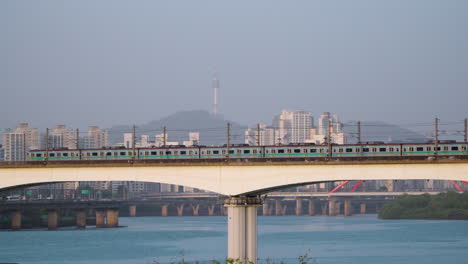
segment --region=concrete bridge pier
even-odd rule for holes
[[[350,199],[345,199],[344,202],[344,216],[352,216],[352,200]]]
[[[282,200],[278,199],[276,200],[275,201],[275,214],[276,216],[280,216],[282,213],[282,208],[281,201]]]
[[[287,205],[286,204],[282,207],[281,214],[281,215],[285,216],[287,211]]]
[[[183,216],[184,204],[181,204],[177,206],[177,212],[178,216]]]
[[[314,216],[315,214],[315,203],[314,199],[309,199],[308,202],[309,202],[308,207],[309,205],[308,210],[309,217],[310,216]]]
[[[118,219],[119,215],[119,210],[116,208],[110,208],[112,209],[107,209],[106,212],[107,223],[107,227],[118,227],[118,223],[119,223]]]
[[[95,209],[95,214],[96,228],[100,228],[105,227],[105,221],[106,213],[105,211],[101,209],[97,209],[96,211]]]
[[[136,205],[130,205],[129,208],[129,216],[131,217],[135,217],[136,215]]]
[[[361,204],[360,202],[360,214],[366,214],[366,205],[363,201]]]
[[[302,198],[296,198],[296,216],[301,216],[302,214]]]
[[[13,211],[11,214],[11,229],[17,231],[15,230],[20,230],[21,228],[22,215],[21,211],[17,210],[18,211]]]
[[[58,225],[58,210],[56,209],[49,209],[48,212],[48,230],[56,230]]]
[[[323,202],[319,203],[321,204],[321,211],[323,216],[326,216],[327,214],[327,213],[329,202]]]
[[[329,198],[328,206],[329,212],[328,216],[335,216],[337,215],[336,211],[337,213],[336,206],[337,208],[337,203],[335,199],[331,198]]]
[[[208,215],[210,216],[214,216],[215,205],[212,205],[208,206]]]
[[[239,259],[243,263],[249,263],[247,262],[257,263],[257,207],[261,205],[263,201],[258,197],[232,197],[225,200],[224,203],[228,210],[228,258],[233,259]]]
[[[335,204],[335,211],[336,209],[335,216],[342,214],[341,213],[341,203],[340,201],[336,201]]]
[[[162,206],[161,204],[161,216],[168,216],[168,206],[167,204],[163,204]]]
[[[268,204],[268,200],[265,200],[262,206],[262,215],[265,216],[269,216],[270,214],[269,206]]]
[[[199,206],[201,205],[197,204],[195,205],[191,205],[193,212],[193,216],[199,216]]]
[[[76,222],[77,228],[81,229],[85,229],[86,227],[87,212],[86,209],[77,209],[76,212]]]

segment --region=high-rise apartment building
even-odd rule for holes
[[[3,161],[4,159],[4,149],[2,145],[0,143],[0,161]]]
[[[25,160],[27,151],[35,149],[39,149],[39,138],[37,129],[30,129],[27,123],[21,123],[17,125],[15,130],[11,132],[5,132],[3,133],[4,159],[6,161],[18,161]]]
[[[255,127],[248,128],[245,132],[245,143],[251,145],[257,145],[258,143],[263,146],[266,145],[275,145],[276,139],[275,137],[276,131],[275,129],[264,124],[260,124],[259,126]]]
[[[277,142],[282,144],[297,143],[301,143],[305,142],[310,139],[310,130],[313,126],[313,118],[311,112],[299,111],[292,111],[284,110],[273,119],[273,127],[279,132],[274,136],[278,137]]]
[[[78,138],[78,131],[76,130],[71,129],[67,129],[65,125],[57,125],[57,126],[49,131],[49,137],[54,141],[58,148],[77,149]]]
[[[80,148],[91,149],[101,148],[107,146],[108,146],[108,132],[99,128],[96,126],[89,126],[88,128],[88,132],[87,136],[80,138]]]

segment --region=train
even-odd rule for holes
[[[382,142],[367,142],[363,144],[347,144],[343,145],[329,144],[320,145],[310,144],[297,144],[266,146],[253,146],[244,144],[217,146],[173,146],[142,148],[129,149],[123,148],[79,149],[67,149],[33,150],[28,152],[27,161],[53,161],[94,160],[142,160],[203,160],[226,159],[257,159],[270,160],[293,159],[317,160],[335,158],[341,159],[354,158],[407,158],[416,157],[420,158],[439,157],[459,157],[468,156],[468,142],[451,142],[424,143],[386,144]]]

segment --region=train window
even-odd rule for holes
[[[75,157],[75,153],[72,152],[71,155],[71,157]]]
[[[55,153],[50,153],[49,156],[51,157],[55,157]]]
[[[98,153],[97,152],[93,152],[92,155],[94,157],[98,156]]]
[[[396,151],[399,151],[399,148],[396,148]]]
[[[166,151],[165,154],[167,155],[171,155],[171,151]]]
[[[164,152],[162,151],[160,151],[160,155],[164,155]]]
[[[463,151],[466,151],[467,149],[466,145],[465,147],[464,145],[462,148]]]
[[[107,151],[106,156],[111,156],[112,154],[112,152],[108,152]]]
[[[276,152],[275,148],[274,150],[273,148],[271,151],[271,154],[275,154]]]
[[[369,152],[370,151],[369,148],[363,148],[363,152]]]
[[[317,151],[317,149],[311,149],[310,152],[312,153],[316,153]]]
[[[454,146],[450,148],[452,149],[450,150],[454,151],[458,151],[460,149],[456,146]]]
[[[180,151],[180,155],[186,155],[188,153],[185,151]]]
[[[289,154],[293,152],[292,151],[291,149],[287,149],[287,153]]]
[[[208,150],[206,151],[207,155],[210,155],[212,153],[210,152],[212,151]]]
[[[320,149],[319,152],[322,153],[323,153],[324,149]]]
[[[413,152],[414,151],[414,147],[409,147],[409,152]]]
[[[385,148],[379,148],[379,152],[385,152],[388,150]]]
[[[377,152],[377,148],[372,148],[372,152]]]
[[[294,153],[300,153],[301,152],[300,149],[294,149]]]
[[[426,147],[426,151],[431,151],[433,149],[430,147]]]
[[[389,149],[389,152],[393,152],[394,150],[393,146],[392,148],[391,146]]]
[[[125,156],[126,154],[126,152],[120,152],[120,156]]]
[[[189,152],[189,155],[193,155],[193,151],[191,149]]]
[[[42,157],[42,154],[41,153],[37,153],[36,156],[37,157]]]
[[[284,154],[285,153],[284,149],[278,149],[278,153],[280,154]]]
[[[174,155],[178,155],[178,151],[174,151],[173,155],[174,153]]]
[[[229,150],[229,154],[234,154],[234,150]]]
[[[446,145],[444,148],[444,151],[448,151],[448,147]]]
[[[244,150],[243,153],[246,154],[250,154],[250,150]]]
[[[415,149],[419,152],[424,150],[424,148],[422,147],[418,147]]]
[[[63,157],[68,157],[70,155],[67,153],[63,153],[63,155],[62,153]]]
[[[349,152],[353,152],[353,149],[351,148],[346,148],[346,152],[349,153]]]
[[[257,150],[254,149],[252,152],[253,154],[257,154]]]
[[[356,152],[360,152],[361,150],[358,146],[356,149]]]
[[[61,153],[57,153],[57,157],[61,157]]]
[[[242,150],[237,150],[237,154],[242,154]]]
[[[308,153],[308,149],[303,149],[303,153]]]
[[[213,154],[219,154],[219,150],[213,150]]]
[[[222,154],[225,155],[226,154],[226,150],[222,150]]]
[[[266,150],[266,154],[269,154],[269,150]]]

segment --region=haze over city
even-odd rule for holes
[[[92,124],[107,127],[120,124],[145,123],[182,110],[210,109],[212,102],[211,79],[216,71],[221,81],[220,110],[224,117],[244,124],[267,123],[284,108],[310,111],[316,116],[325,111],[335,112],[345,120],[380,120],[397,124],[431,122],[435,116],[448,121],[461,121],[467,116],[468,80],[468,2],[462,1],[309,1],[282,2],[278,1],[238,1],[231,3],[215,1],[178,2],[145,1],[131,2],[106,0],[65,3],[54,1],[0,1],[0,58],[0,85],[3,99],[0,105],[0,128],[14,127],[18,122],[28,122],[34,127],[44,128],[60,124],[82,128]]]

